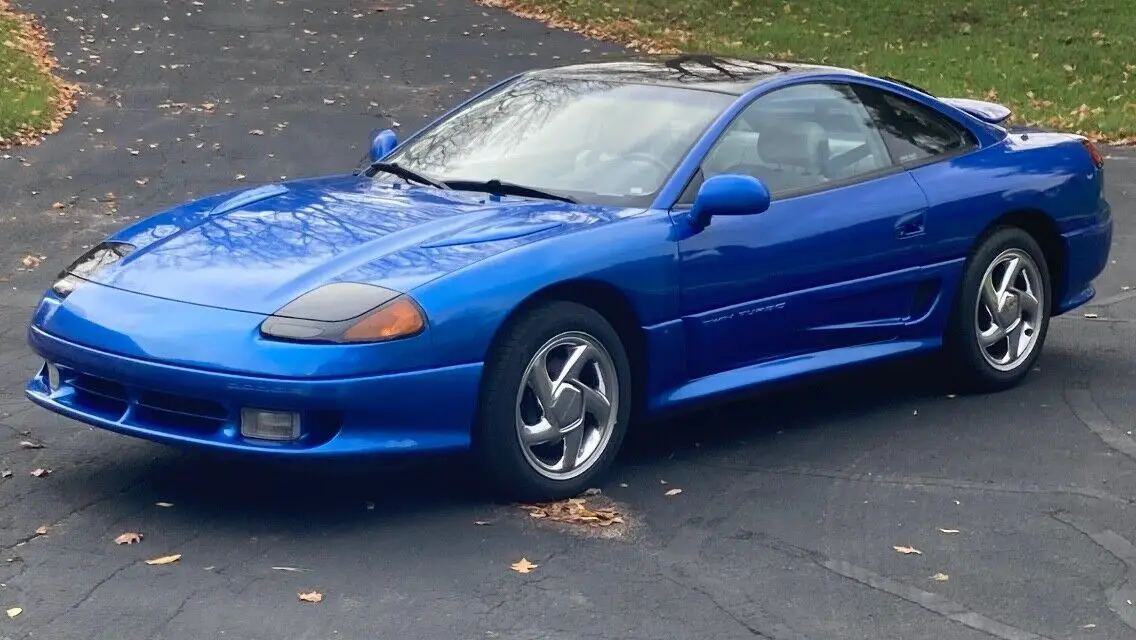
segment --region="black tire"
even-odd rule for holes
[[[516,500],[553,500],[576,496],[593,486],[596,480],[610,465],[616,456],[626,433],[631,411],[631,370],[625,348],[616,331],[602,315],[588,307],[574,302],[554,301],[529,310],[509,324],[487,357],[480,394],[477,418],[473,433],[473,449],[477,462],[492,484],[491,490],[498,498]],[[518,436],[517,417],[518,393],[529,364],[541,348],[554,338],[568,332],[580,332],[591,337],[605,349],[614,367],[618,390],[615,422],[610,437],[585,471],[569,479],[554,479],[542,474],[529,461]]]
[[[1052,304],[1052,290],[1050,274],[1044,255],[1037,242],[1029,233],[1019,227],[1003,226],[992,230],[979,241],[968,259],[944,337],[944,351],[949,367],[952,387],[964,392],[981,393],[1002,391],[1016,386],[1026,377],[1040,354],[1048,331]],[[1040,276],[1041,302],[1035,329],[1037,337],[1031,351],[1010,370],[1001,370],[988,362],[979,343],[976,316],[979,312],[980,287],[987,270],[998,257],[1011,250],[1019,251],[1031,259]]]

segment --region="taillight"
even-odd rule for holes
[[[1087,139],[1083,139],[1082,143],[1086,150],[1089,154],[1094,166],[1098,169],[1102,168],[1104,163],[1104,158],[1096,144]]]

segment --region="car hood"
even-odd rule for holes
[[[477,192],[452,192],[376,182],[364,177],[349,175],[268,185],[209,197],[177,207],[139,222],[109,239],[137,247],[125,258],[96,272],[91,280],[123,290],[190,303],[270,315],[301,294],[330,282],[363,282],[405,292],[431,280],[516,247],[586,226],[609,223],[640,211],[515,197],[499,197]]]

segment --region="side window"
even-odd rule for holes
[[[760,178],[774,196],[822,187],[827,183],[866,175],[893,166],[888,151],[869,112],[849,86],[841,84],[808,83],[787,87],[759,97],[734,120],[704,158],[696,175],[682,195],[678,204],[691,204],[703,181],[717,174],[745,174]]]
[[[911,163],[973,147],[978,143],[965,128],[931,109],[911,100],[888,91],[859,86],[858,91],[870,108],[892,156],[897,164]]]

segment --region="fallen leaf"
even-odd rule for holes
[[[143,537],[142,534],[135,532],[127,532],[120,535],[113,540],[116,545],[127,545],[137,543],[141,541]]]
[[[667,491],[665,493],[666,496],[674,496],[679,494],[683,492],[683,490],[679,488],[675,488]]]
[[[939,531],[944,534],[955,534],[960,533],[960,531],[956,529],[950,529],[938,528],[938,532]]]
[[[25,255],[21,260],[21,264],[23,267],[31,269],[37,267],[42,261],[42,259],[36,256],[32,255]]]
[[[321,593],[316,591],[311,591],[309,592],[302,592],[298,594],[298,598],[302,601],[312,603],[318,603],[322,601],[323,597]]]
[[[30,472],[30,475],[34,477],[46,477],[52,473],[51,469],[37,468]]]
[[[894,550],[899,553],[904,554],[911,554],[922,555],[922,552],[912,547],[906,546],[893,546]]]
[[[18,616],[23,612],[22,608],[18,607],[13,607],[6,610],[6,613],[9,618],[13,618]]]
[[[573,498],[562,501],[536,504],[532,505],[520,505],[520,508],[527,510],[530,517],[538,519],[546,519],[561,523],[604,527],[617,523],[624,523],[622,519],[612,506],[603,507],[589,504],[587,498]]]
[[[181,558],[181,554],[174,554],[172,555],[164,556],[144,561],[148,565],[164,565],[176,562]]]
[[[530,573],[534,569],[540,566],[540,565],[532,563],[523,557],[518,561],[509,566],[513,571],[524,574]]]
[[[40,449],[45,448],[43,444],[30,441],[21,441],[19,444],[20,447],[26,449]]]
[[[155,505],[156,506],[164,508],[169,508],[174,506],[173,503],[165,502],[156,502]]]
[[[273,570],[291,572],[304,572],[308,571],[307,569],[285,566],[275,566],[270,568]]]
[[[55,202],[51,205],[53,209],[62,209],[66,207],[65,203],[59,202]]]
[[[206,111],[212,111],[216,106],[214,103],[206,102],[205,103],[201,103],[200,107]]]
[[[34,531],[38,535],[46,535],[48,532],[48,527],[46,526],[40,526]]]
[[[932,576],[933,580],[941,582],[949,581],[949,575],[942,573],[937,573]]]

